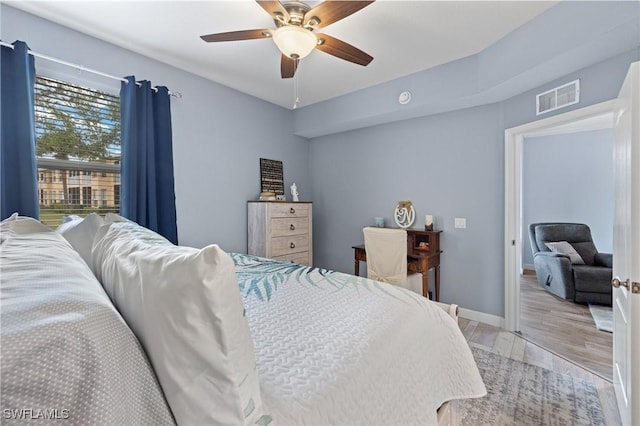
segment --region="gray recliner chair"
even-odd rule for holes
[[[530,242],[534,259],[534,264],[539,284],[546,290],[564,299],[570,299],[579,303],[592,303],[612,305],[612,254],[598,253],[592,238],[590,229],[586,224],[572,223],[535,223],[529,225]],[[583,260],[584,264],[572,263],[569,255],[551,251],[545,243],[567,241]]]

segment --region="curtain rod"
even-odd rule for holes
[[[46,55],[35,52],[29,48],[28,53],[33,56],[39,58],[53,62],[88,72],[123,82],[128,84],[128,80],[121,77],[114,76],[94,69],[89,68],[62,60]],[[182,98],[182,94],[178,92],[169,91],[169,95],[178,98]],[[14,49],[14,45],[1,41],[0,40],[0,45],[13,49]],[[157,92],[157,87],[152,87],[153,90]],[[136,81],[136,85],[141,86],[141,84]]]

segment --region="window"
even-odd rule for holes
[[[89,186],[87,187],[83,187],[82,192],[82,197],[83,201],[82,204],[86,206],[91,206],[91,194],[92,188],[93,187]]]
[[[120,186],[119,184],[113,186],[114,198],[117,205],[121,204],[120,203]]]
[[[37,163],[39,176],[40,218],[42,222],[54,228],[60,224],[63,216],[70,214],[86,215],[91,212],[105,213],[110,212],[119,212],[120,191],[120,104],[118,96],[60,81],[38,76],[36,80],[35,106]]]
[[[80,188],[78,187],[71,187],[73,188],[68,188],[69,192],[69,204],[74,205],[79,205],[80,203]]]

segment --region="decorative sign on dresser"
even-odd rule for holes
[[[261,191],[262,192],[270,192],[276,195],[284,195],[283,161],[260,158]]]
[[[311,266],[313,262],[312,243],[312,202],[296,202],[296,203],[272,201],[248,201],[248,254]]]

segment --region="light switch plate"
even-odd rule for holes
[[[454,227],[463,229],[466,228],[466,218],[455,218],[454,221]]]

